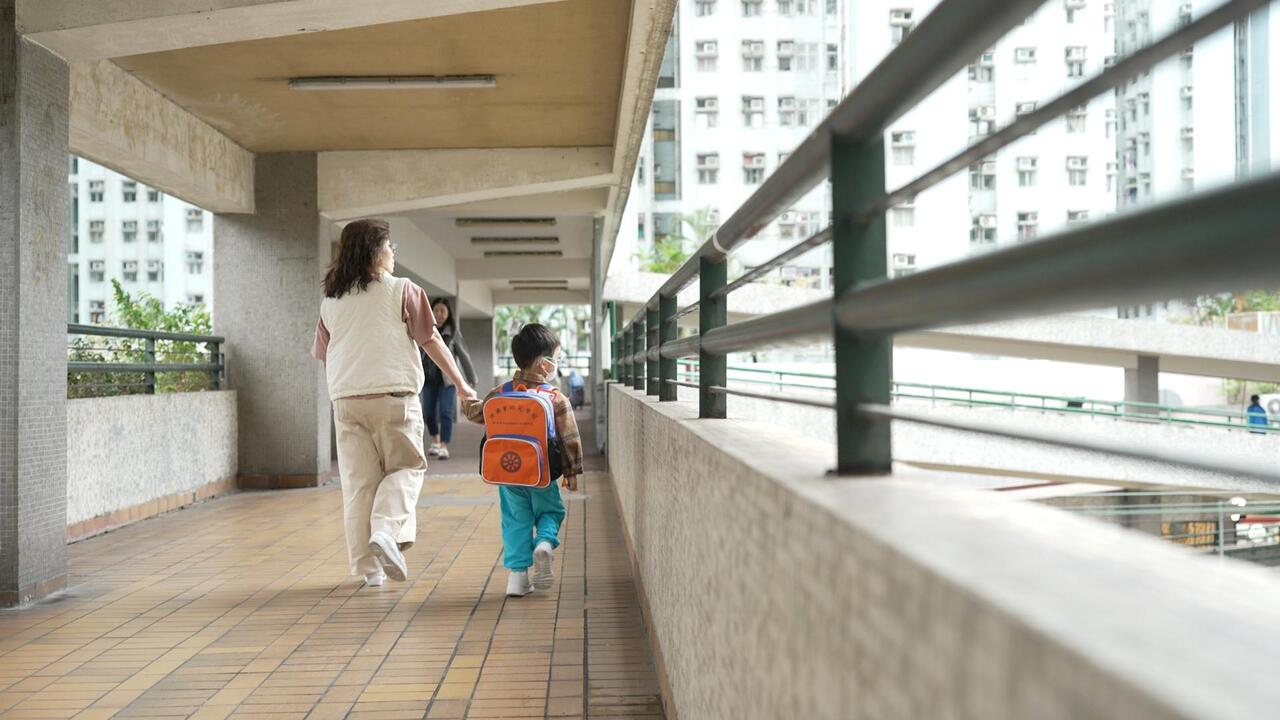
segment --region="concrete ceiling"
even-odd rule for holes
[[[203,46],[118,58],[116,63],[251,152],[397,149],[612,146],[615,140],[630,20],[631,0],[568,0],[552,3],[323,32]],[[494,74],[497,88],[462,90],[299,91],[288,88],[287,78],[308,76],[463,75]]]

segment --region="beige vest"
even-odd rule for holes
[[[402,392],[418,393],[423,386],[424,374],[417,346],[410,336],[402,315],[404,289],[409,280],[384,274],[380,281],[371,282],[365,291],[354,290],[337,299],[325,298],[321,305],[321,317],[330,335],[325,364],[330,400],[357,395]]]

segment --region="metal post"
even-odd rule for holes
[[[619,379],[618,351],[619,353],[619,339],[616,314],[616,303],[612,301],[607,302],[609,329],[609,334],[611,339],[610,378],[615,380]]]
[[[156,346],[154,338],[149,337],[144,339],[145,354],[146,362],[152,365],[156,364]],[[145,394],[155,394],[156,390],[156,373],[152,370],[144,373]]]
[[[676,339],[678,321],[674,316],[677,311],[677,297],[673,295],[660,295],[658,315],[660,324],[659,347]],[[659,358],[659,401],[677,401],[678,386],[668,382],[677,379],[677,359]]]
[[[640,355],[646,348],[646,330],[643,322],[635,321],[632,326],[633,339],[632,337],[633,354]],[[636,357],[633,366],[633,389],[640,391],[646,390],[645,381],[646,361],[640,357]]]
[[[831,176],[833,203],[833,240],[834,296],[838,298],[855,286],[886,277],[886,226],[883,212],[865,221],[858,218],[858,212],[885,193],[885,168],[884,143],[882,135],[860,147],[834,137],[831,158]],[[889,422],[867,420],[855,414],[857,406],[864,403],[888,405],[890,401],[892,366],[892,339],[888,336],[859,336],[836,323],[834,337],[836,360],[837,474],[866,475],[890,473],[892,460]]]
[[[622,351],[624,359],[622,365],[622,381],[624,385],[629,386],[632,384],[632,365],[630,357],[633,351],[631,342],[632,332],[630,326],[625,326],[622,331],[621,342]]]
[[[646,325],[645,348],[647,352],[659,347],[660,331],[660,322],[658,309],[646,310]],[[650,359],[646,361],[647,375],[646,391],[646,395],[658,395],[661,382],[659,375],[659,361]]]
[[[723,296],[712,298],[711,293],[727,285],[727,261],[714,261],[702,256],[699,260],[699,288],[700,301],[699,308],[699,334],[704,335],[711,330],[727,324],[727,298]],[[699,351],[699,418],[725,418],[727,414],[726,395],[711,392],[710,387],[727,386],[727,355],[715,355],[703,349]]]

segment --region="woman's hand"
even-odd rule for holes
[[[473,401],[477,400],[478,396],[475,390],[467,384],[456,385],[458,395],[462,400]]]

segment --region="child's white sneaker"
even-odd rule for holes
[[[427,453],[428,456],[438,456],[441,449],[440,443],[432,443],[430,447],[428,448]]]
[[[506,593],[508,597],[522,597],[528,595],[533,589],[527,571],[516,571],[512,570],[509,575]]]
[[[554,558],[554,549],[550,543],[544,540],[538,544],[534,551],[534,572],[532,584],[535,589],[546,590],[552,587],[554,579],[552,567]]]
[[[439,459],[444,460],[448,460],[450,456],[449,453],[448,448],[442,445],[437,448],[436,453]]]
[[[382,572],[375,572],[364,576],[365,585],[369,587],[381,587],[384,583],[386,575]]]

